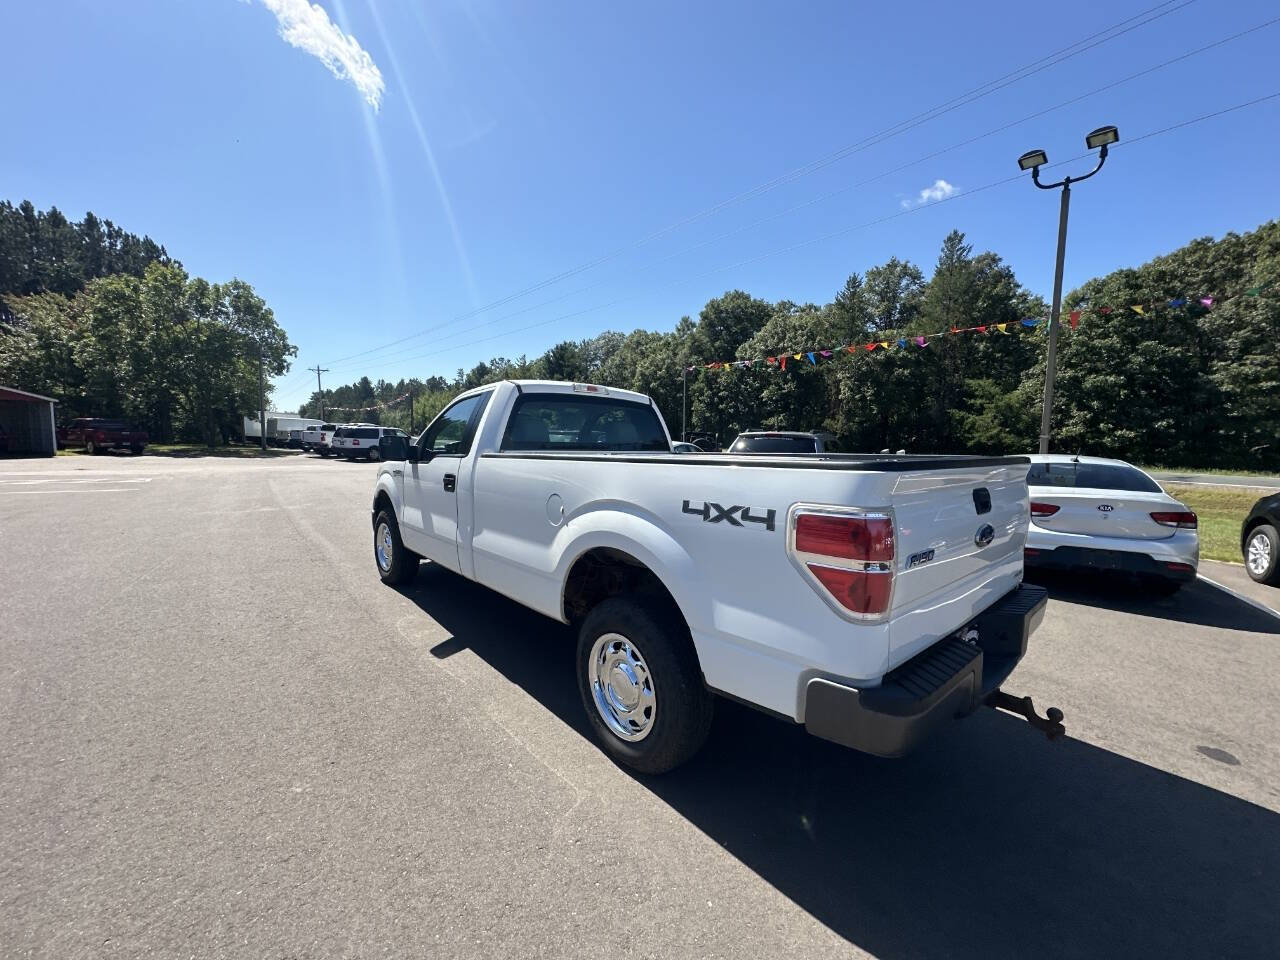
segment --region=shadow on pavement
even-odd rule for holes
[[[1259,956],[1271,954],[1280,932],[1274,898],[1276,866],[1280,861],[1280,814],[1071,738],[1050,743],[1023,722],[986,709],[947,730],[918,753],[903,760],[880,760],[845,750],[738,704],[718,699],[712,738],[692,763],[666,776],[637,779],[775,888],[848,941],[880,957]],[[404,593],[454,636],[431,649],[440,658],[468,648],[576,730],[589,737],[573,674],[574,640],[570,630],[428,563]]]
[[[1041,570],[1027,570],[1027,580],[1046,586],[1052,598],[1127,613],[1231,630],[1280,635],[1280,618],[1269,614],[1210,583],[1198,579],[1183,585],[1181,589],[1172,595],[1161,595],[1142,582],[1121,576]]]

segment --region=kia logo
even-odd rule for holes
[[[975,534],[974,539],[975,544],[980,548],[991,544],[994,539],[995,533],[994,528],[989,524],[985,524],[979,528]]]
[[[1109,504],[1100,504],[1097,509],[1102,512],[1107,513],[1112,512],[1115,508]]]

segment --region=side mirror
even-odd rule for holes
[[[381,459],[385,461],[404,461],[408,459],[410,448],[406,437],[394,435],[384,435],[379,440]]]

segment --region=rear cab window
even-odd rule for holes
[[[524,394],[517,398],[506,426],[500,449],[505,452],[532,451],[594,452],[670,452],[670,442],[656,413],[650,405],[616,396],[558,394]]]
[[[1162,491],[1159,485],[1139,470],[1130,466],[1110,464],[1077,463],[1067,462],[1033,463],[1028,471],[1027,482],[1029,486],[1099,489],[1119,491],[1158,493]]]
[[[746,437],[739,437],[730,448],[730,453],[815,453],[817,447],[816,440],[811,437],[776,435],[755,435]]]

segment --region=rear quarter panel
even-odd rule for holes
[[[877,678],[887,669],[889,624],[853,624],[834,614],[795,569],[785,549],[788,507],[798,499],[842,504],[887,502],[889,476],[816,470],[548,459],[492,454],[479,457],[473,476],[474,518],[471,544],[475,579],[545,614],[563,620],[563,586],[574,561],[594,547],[611,547],[636,557],[658,576],[681,608],[695,641],[707,685],[793,717],[797,715],[799,692],[808,677]],[[773,522],[741,522],[741,509],[722,516],[728,507],[749,507],[752,515]]]

